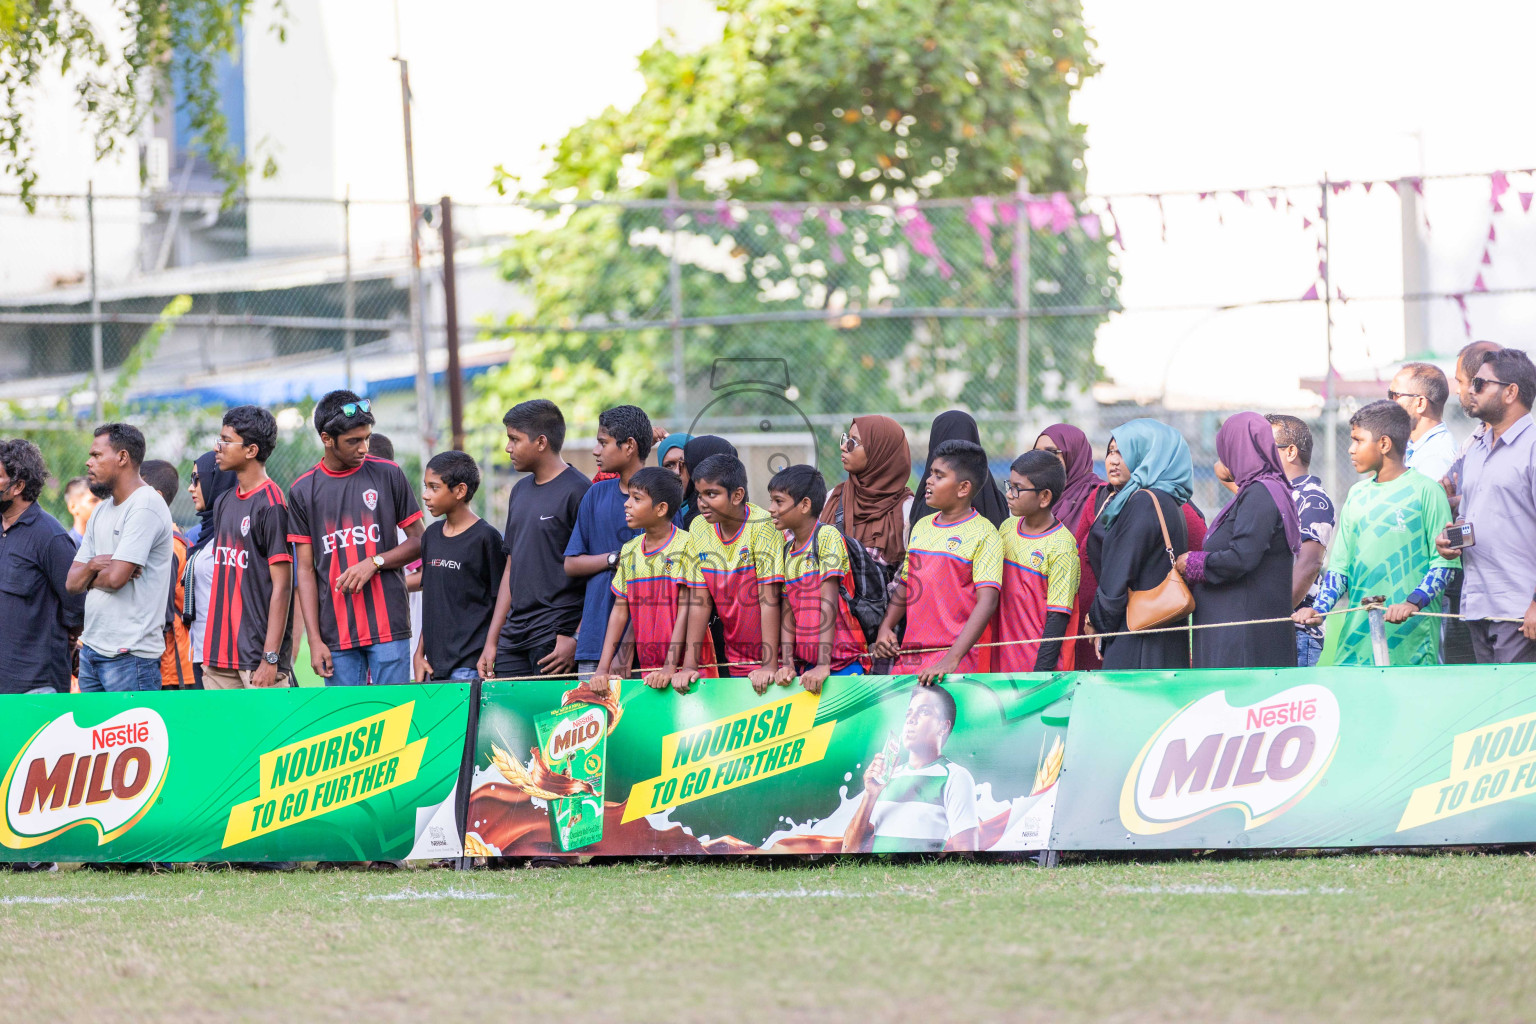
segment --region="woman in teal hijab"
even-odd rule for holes
[[[1175,557],[1188,550],[1188,532],[1182,507],[1192,493],[1193,464],[1189,449],[1180,432],[1153,419],[1137,419],[1116,427],[1106,454],[1106,478],[1117,490],[1098,515],[1105,532],[1096,566],[1097,590],[1088,617],[1094,631],[1108,634],[1125,630],[1125,612],[1131,590],[1152,590],[1167,577],[1171,568],[1157,511],[1161,509]],[[1105,670],[1178,669],[1190,667],[1189,633],[1174,631],[1108,638],[1102,643]]]
[[[656,460],[659,467],[669,470],[679,477],[686,494],[690,493],[690,475],[686,464],[685,451],[687,443],[693,439],[692,435],[680,432],[666,435],[655,449]],[[688,519],[688,508],[686,504],[675,512],[673,520],[679,527],[683,527]]]
[[[1193,466],[1191,453],[1182,435],[1176,429],[1153,419],[1143,418],[1129,421],[1116,428],[1109,445],[1111,456],[1117,452],[1130,478],[1122,485],[1099,514],[1107,526],[1121,514],[1133,493],[1143,488],[1157,489],[1173,497],[1180,506],[1188,501],[1192,495]]]

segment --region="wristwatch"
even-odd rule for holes
[[[371,560],[377,570],[382,570],[384,566],[384,556],[377,554],[372,557]]]
[[[278,652],[268,651],[270,652],[264,652],[263,659],[266,663],[273,666],[277,666],[280,660],[280,656]]]
[[[610,552],[607,556],[607,565],[609,570],[615,569],[619,561],[620,557],[619,552]]]

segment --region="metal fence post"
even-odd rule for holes
[[[424,321],[424,287],[421,266],[420,210],[416,203],[411,115],[411,97],[407,61],[397,56],[396,60],[400,67],[407,181],[407,201],[410,220],[410,285],[409,306],[416,358],[415,382],[417,423],[423,464],[433,454],[432,419],[432,386],[427,357],[427,344]]]
[[[678,190],[675,180],[668,185],[668,197],[671,202],[667,208],[668,228],[670,233],[669,278],[670,316],[672,327],[672,353],[674,385],[674,414],[680,420],[678,429],[684,429],[681,422],[687,419],[687,390],[684,333],[680,325],[682,314],[682,302],[679,253],[678,210],[674,204],[678,198]]]
[[[350,391],[355,390],[354,377],[353,350],[355,341],[355,334],[350,324],[355,318],[355,284],[352,271],[352,256],[350,230],[350,184],[347,184],[342,202],[343,222],[343,285],[344,317],[349,323],[343,333],[343,348],[345,387]]]
[[[1018,421],[1016,427],[1019,450],[1025,450],[1030,443],[1027,437],[1031,379],[1030,368],[1030,231],[1026,214],[1027,186],[1021,182],[1017,190],[1013,254],[1013,300],[1019,315],[1016,321],[1016,384],[1015,407]]]
[[[1320,186],[1321,204],[1319,211],[1324,233],[1323,246],[1323,276],[1326,325],[1326,363],[1324,391],[1324,418],[1327,492],[1335,495],[1339,493],[1338,463],[1338,409],[1334,365],[1331,271],[1331,235],[1329,213],[1329,179],[1326,172]]]
[[[88,190],[86,198],[88,229],[89,261],[89,285],[91,320],[93,404],[96,424],[104,421],[104,359],[100,301],[99,303],[94,195],[94,180],[88,182]]]

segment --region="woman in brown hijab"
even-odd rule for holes
[[[906,552],[907,514],[915,498],[907,483],[913,470],[910,449],[904,429],[888,416],[870,415],[855,418],[841,445],[841,462],[849,477],[831,490],[819,520],[837,526],[847,535],[858,540],[891,577],[900,565]]]

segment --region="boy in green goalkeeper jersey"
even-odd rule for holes
[[[1410,427],[1408,415],[1394,402],[1382,400],[1363,407],[1351,418],[1351,460],[1357,472],[1374,474],[1351,489],[1345,502],[1327,566],[1313,607],[1299,609],[1293,618],[1302,625],[1314,625],[1346,592],[1353,606],[1370,596],[1385,595],[1388,646],[1392,666],[1439,664],[1440,620],[1416,613],[1440,611],[1442,593],[1455,565],[1438,555],[1434,539],[1452,514],[1442,485],[1403,464]],[[1366,613],[1329,616],[1325,646],[1318,665],[1374,665]]]

